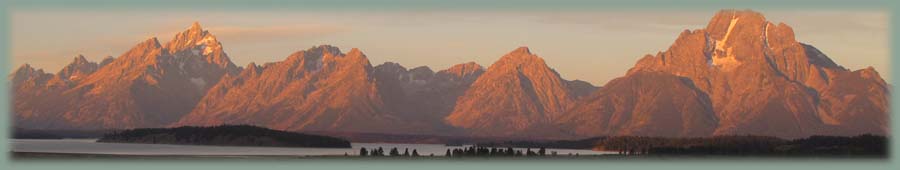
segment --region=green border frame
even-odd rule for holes
[[[19,9],[85,9],[108,10],[155,10],[178,9],[233,10],[359,10],[378,11],[411,10],[547,10],[617,10],[640,9],[679,10],[735,8],[740,9],[860,9],[885,10],[890,12],[890,28],[891,66],[900,64],[898,52],[900,36],[897,32],[900,19],[897,12],[900,1],[886,0],[595,0],[389,0],[192,0],[0,0],[0,75],[8,75],[11,70],[10,59],[10,39],[9,28],[11,11]],[[682,159],[570,160],[525,160],[481,159],[449,160],[368,160],[334,159],[270,160],[121,160],[117,159],[75,160],[10,160],[8,152],[0,157],[0,169],[149,169],[242,169],[255,168],[278,169],[320,169],[329,168],[352,169],[458,169],[465,168],[496,169],[553,169],[557,168],[574,169],[623,169],[627,168],[650,169],[796,169],[900,169],[898,158],[898,140],[891,140],[889,160],[843,159],[776,159],[739,159],[721,158],[699,159]],[[10,105],[11,101],[8,80],[0,84],[0,113],[0,125],[8,130],[0,130],[0,150],[9,150]],[[892,95],[890,106],[897,106],[900,102],[896,95]],[[898,123],[898,116],[890,116],[892,127]],[[900,80],[900,74],[892,73],[891,80]],[[897,136],[897,131],[893,131],[891,136]]]

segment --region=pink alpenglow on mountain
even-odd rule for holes
[[[178,120],[193,109],[209,88],[225,75],[236,73],[238,68],[233,65],[212,35],[203,30],[196,23],[190,29],[179,34],[164,48],[155,37],[135,45],[131,50],[114,59],[108,58],[100,64],[89,62],[80,56],[71,64],[55,75],[35,71],[28,65],[23,66],[13,76],[13,85],[16,92],[14,108],[16,127],[35,129],[112,129],[165,126]]]
[[[762,14],[751,11],[723,10],[716,14],[705,29],[683,31],[669,49],[656,55],[649,55],[639,60],[626,76],[612,81],[591,98],[581,101],[561,119],[557,123],[575,130],[571,133],[584,136],[613,135],[686,136],[737,135],[751,134],[792,138],[813,135],[856,135],[865,133],[886,134],[887,130],[888,86],[872,68],[850,71],[838,65],[813,46],[796,42],[792,28],[783,23],[770,23]],[[647,76],[658,77],[642,82]],[[615,86],[621,83],[632,84],[625,86]]]
[[[344,54],[338,47],[322,45],[295,52],[281,61],[258,65],[253,62],[242,68],[232,63],[217,38],[196,23],[163,46],[155,37],[144,41],[118,57],[108,57],[98,63],[79,55],[55,75],[25,64],[8,76],[14,90],[13,108],[15,127],[27,129],[115,129],[193,125],[248,124],[289,131],[345,132],[552,139],[626,135],[678,137],[700,137],[720,135],[757,135],[793,138],[821,135],[887,134],[889,86],[872,67],[852,71],[839,65],[811,45],[798,42],[791,27],[784,23],[771,23],[761,13],[745,10],[724,10],[715,14],[705,28],[682,31],[667,50],[643,57],[621,77],[612,80],[600,87],[578,80],[566,80],[544,61],[554,56],[539,56],[526,47],[520,47],[502,56],[487,68],[473,62],[458,64],[444,70],[435,70],[424,66],[407,68],[393,61],[374,66],[362,51],[355,48]]]
[[[545,124],[556,118],[568,108],[575,98],[571,95],[567,85],[568,81],[562,79],[557,72],[546,65],[543,59],[534,54],[526,47],[521,47],[505,55],[487,69],[458,100],[453,112],[446,118],[446,122],[453,126],[465,129],[475,135],[514,135],[527,129]]]
[[[361,132],[383,132],[404,130],[401,121],[385,109],[372,74],[373,68],[364,54],[359,49],[353,49],[347,54],[342,54],[338,48],[324,45],[291,54],[283,61],[257,66],[251,65],[237,76],[227,77],[212,88],[194,110],[179,121],[177,125],[198,125],[243,124],[261,125],[282,130],[313,130],[320,131],[337,129]]]

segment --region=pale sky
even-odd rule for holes
[[[235,65],[245,66],[250,62],[262,63],[280,61],[293,52],[322,44],[330,44],[341,48],[345,52],[352,48],[360,48],[375,65],[388,61],[397,62],[408,68],[425,65],[437,71],[455,64],[473,61],[487,67],[506,53],[520,46],[527,46],[561,74],[566,79],[580,79],[599,86],[614,78],[622,76],[640,57],[667,49],[682,30],[703,28],[717,10],[628,10],[595,12],[515,11],[434,11],[357,12],[345,11],[260,11],[134,10],[51,10],[30,9],[11,11],[11,49],[13,69],[25,63],[55,73],[79,53],[96,62],[107,56],[117,57],[139,42],[151,37],[158,37],[163,44],[196,21],[217,37]],[[874,66],[887,81],[889,77],[889,12],[876,10],[815,10],[795,11],[758,9],[771,21],[784,22],[794,28],[797,40],[817,47],[837,63],[853,70]]]

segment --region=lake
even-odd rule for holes
[[[405,148],[409,148],[410,154],[415,148],[420,155],[425,156],[432,154],[436,156],[443,156],[447,149],[461,148],[464,146],[447,146],[439,144],[409,144],[387,143],[352,143],[352,148],[299,148],[277,147],[251,147],[184,145],[156,144],[98,143],[93,139],[11,139],[12,147],[12,151],[19,152],[60,153],[93,154],[140,155],[244,155],[264,156],[266,155],[289,156],[315,156],[338,155],[357,155],[360,149],[364,147],[368,149],[382,147],[386,153],[392,148],[396,147],[402,153]],[[592,155],[615,154],[614,152],[605,152],[589,150],[565,149],[553,149],[547,148],[547,155],[555,151],[559,155],[577,154],[580,155]],[[518,150],[525,150],[525,148],[515,148]],[[536,152],[536,148],[531,149]]]

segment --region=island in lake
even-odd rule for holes
[[[100,138],[97,142],[116,143],[170,144],[193,145],[238,146],[290,147],[309,147],[332,148],[351,148],[350,142],[344,139],[326,136],[305,134],[299,133],[275,130],[249,125],[221,125],[219,126],[204,127],[186,126],[171,128],[145,128],[120,131],[107,134]]]

